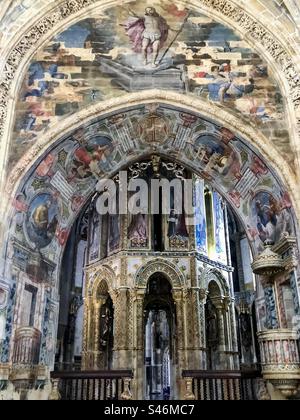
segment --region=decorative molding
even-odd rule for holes
[[[185,284],[185,280],[184,276],[180,271],[177,266],[169,261],[157,258],[147,263],[138,270],[135,277],[135,283],[137,287],[142,288],[146,288],[148,280],[152,275],[158,272],[166,275],[170,281],[173,288],[182,288]]]
[[[190,257],[194,257],[198,260],[217,269],[222,270],[228,272],[233,272],[234,268],[230,266],[214,261],[210,259],[206,256],[199,253],[195,251],[174,251],[154,252],[141,249],[140,251],[133,250],[121,251],[115,254],[104,259],[100,260],[102,264],[105,262],[105,264],[109,264],[116,259],[116,256],[121,257],[150,257],[169,258]],[[87,266],[86,271],[94,269],[99,266],[99,261],[97,261]]]
[[[268,56],[272,57],[273,61],[278,67],[284,76],[289,87],[291,100],[296,111],[300,108],[300,77],[295,64],[288,50],[281,42],[279,38],[266,27],[259,22],[241,7],[228,0],[200,0],[196,1],[192,1],[185,5],[195,10],[200,9],[214,16],[223,17],[227,25],[231,25],[228,21],[232,21],[240,32],[245,34],[252,40],[253,44],[259,44]],[[105,8],[117,6],[118,2],[112,2],[106,5],[104,1],[90,0],[67,0],[60,5],[46,12],[44,16],[37,21],[22,37],[15,45],[8,56],[2,73],[3,75],[0,84],[0,139],[3,135],[8,111],[8,100],[13,81],[19,68],[24,64],[23,60],[28,53],[36,47],[37,43],[59,24],[91,6]]]
[[[222,273],[215,268],[209,268],[204,270],[201,274],[201,279],[202,281],[200,287],[204,289],[204,290],[208,290],[209,286],[209,283],[213,281],[216,282],[219,288],[222,293],[223,297],[227,297],[230,296],[230,289],[228,284]]]
[[[95,269],[88,272],[88,277],[87,296],[93,296],[94,299],[97,299],[97,294],[98,288],[102,281],[103,280],[105,280],[107,284],[109,294],[111,294],[113,290],[115,281],[115,274],[113,270],[109,267],[103,266],[99,267]]]

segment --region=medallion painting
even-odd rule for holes
[[[244,118],[267,136],[284,156],[289,155],[289,143],[281,94],[266,64],[253,49],[230,29],[205,16],[187,8],[180,8],[169,1],[150,2],[135,1],[100,13],[95,11],[93,16],[75,24],[56,36],[42,49],[38,51],[29,67],[20,92],[14,131],[14,139],[11,149],[11,163],[16,162],[29,147],[44,133],[63,118],[100,101],[104,101],[127,93],[150,89],[170,90],[184,94],[193,95],[230,110]],[[167,137],[170,127],[165,122],[162,127],[157,119],[157,129],[154,134],[142,130],[141,135],[149,142],[153,141],[152,135]]]
[[[43,248],[50,244],[55,234],[58,221],[58,208],[57,203],[50,194],[40,194],[34,198],[28,209],[27,230],[28,235],[31,241],[39,248]]]

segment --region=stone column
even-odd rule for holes
[[[187,357],[187,336],[185,314],[185,304],[182,290],[173,290],[173,296],[175,303],[176,308],[177,328],[176,334],[177,342],[177,364],[176,371],[174,368],[174,373],[176,376],[176,389],[174,389],[174,397],[178,398],[179,394],[183,398],[185,391],[185,383],[182,377],[182,370],[188,370]]]
[[[97,370],[98,369],[102,369],[104,368],[103,357],[101,357],[100,344],[99,346],[100,340],[100,322],[101,308],[104,303],[105,305],[105,301],[106,300],[102,299],[93,305],[93,319],[90,319],[90,325],[91,329],[93,332],[93,338],[92,342],[93,348],[93,369]]]
[[[115,294],[114,305],[114,348],[113,369],[128,369],[129,358],[128,355],[128,333],[129,329],[128,322],[128,287],[122,287],[117,290]]]
[[[90,368],[89,357],[90,345],[91,347],[90,338],[90,330],[91,308],[91,298],[88,294],[84,301],[84,310],[83,331],[82,356],[82,367],[81,365],[82,370],[86,370]]]
[[[193,324],[193,348],[190,350],[194,352],[193,363],[191,366],[189,362],[189,370],[197,370],[205,368],[205,361],[206,357],[205,348],[205,302],[203,302],[202,295],[200,295],[200,291],[199,287],[194,287],[191,289],[192,299],[192,304],[190,307],[191,317]],[[208,294],[204,293],[205,301]]]
[[[199,370],[200,369],[204,369],[203,370],[207,369],[207,362],[206,341],[206,327],[205,310],[205,306],[207,301],[207,297],[209,293],[207,289],[200,289],[199,292],[199,309],[200,331],[200,343],[202,351],[202,359]]]
[[[219,333],[218,356],[218,361],[219,369],[230,369],[230,366],[228,362],[228,357],[226,353],[226,348],[225,325],[225,312],[224,308],[223,299],[221,298],[212,298],[212,302],[215,307],[217,312],[218,324]]]
[[[240,365],[238,349],[238,344],[237,329],[235,313],[234,302],[235,300],[229,296],[225,296],[223,302],[228,332],[228,346],[227,350],[229,358],[228,363],[229,361],[229,369],[240,370]]]
[[[134,326],[133,333],[134,331],[133,342],[134,343],[133,350],[134,380],[133,381],[133,395],[134,399],[141,400],[144,398],[145,391],[144,389],[145,383],[144,378],[145,374],[144,361],[144,334],[143,330],[144,318],[143,308],[144,298],[144,289],[140,290],[136,290],[134,298]]]

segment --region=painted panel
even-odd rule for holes
[[[13,142],[11,149],[10,165],[16,162],[40,135],[67,116],[98,102],[122,95],[127,92],[134,92],[153,88],[170,90],[200,97],[216,103],[222,108],[229,109],[245,119],[245,124],[252,124],[269,138],[290,163],[292,162],[282,97],[267,65],[255,50],[229,28],[204,15],[180,6],[159,0],[151,1],[132,1],[101,13],[95,13],[58,34],[36,54],[29,66],[19,94]]]
[[[198,178],[197,178],[195,182],[195,198],[196,214],[196,224],[195,228],[196,242],[197,250],[202,253],[207,254],[207,240],[206,217],[205,213],[204,190],[204,181]]]
[[[214,217],[215,242],[215,249],[216,259],[226,264],[227,264],[226,240],[224,217],[224,212],[221,198],[218,193],[214,192],[213,195]]]

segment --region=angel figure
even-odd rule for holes
[[[126,32],[133,45],[133,51],[137,53],[143,53],[144,65],[148,65],[149,57],[153,52],[152,61],[152,67],[158,67],[157,59],[160,51],[168,38],[168,34],[170,29],[165,19],[159,15],[154,7],[147,7],[145,10],[145,16],[140,17],[132,13],[133,16],[125,25]]]

